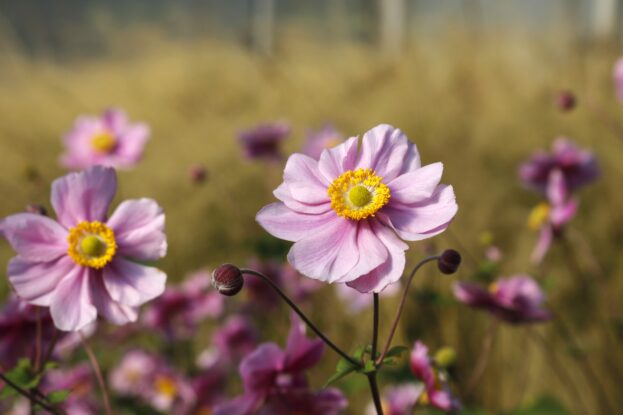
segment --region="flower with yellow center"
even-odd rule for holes
[[[91,146],[96,152],[101,153],[110,153],[115,148],[117,144],[117,140],[112,134],[108,132],[103,131],[101,132],[95,133],[91,139]]]
[[[154,386],[157,392],[169,398],[174,398],[177,393],[177,386],[175,381],[169,377],[165,376],[157,376],[154,383]]]
[[[548,203],[542,202],[533,208],[528,218],[528,225],[530,229],[534,230],[538,230],[546,223],[549,218],[551,208]]]
[[[68,254],[76,264],[97,269],[101,269],[112,260],[117,250],[117,246],[113,230],[104,224],[97,221],[89,222],[83,221],[76,226],[70,229],[69,235],[67,239],[69,243]]]
[[[390,196],[390,190],[382,181],[382,177],[377,176],[374,170],[367,168],[365,169],[361,168],[356,170],[349,170],[342,174],[331,183],[327,192],[331,200],[331,206],[338,215],[348,219],[361,220],[375,215],[375,213],[389,202]]]

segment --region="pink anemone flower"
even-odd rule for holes
[[[58,179],[52,185],[51,203],[59,221],[33,213],[19,213],[5,218],[2,224],[4,235],[17,254],[8,264],[8,278],[18,296],[32,305],[49,307],[53,322],[62,331],[77,331],[92,323],[99,313],[112,323],[121,325],[137,319],[137,307],[158,296],[164,291],[166,274],[157,268],[140,264],[135,261],[152,261],[165,256],[167,245],[164,227],[165,218],[162,209],[152,199],[137,199],[124,201],[109,218],[106,213],[118,187],[115,169],[99,166],[95,166],[79,173],[73,173]]]
[[[361,292],[380,292],[388,285],[400,279],[405,267],[405,250],[409,247],[401,240],[414,241],[429,238],[442,232],[448,227],[457,211],[453,187],[439,184],[443,169],[441,162],[422,167],[416,146],[410,142],[402,131],[388,125],[380,125],[365,133],[360,145],[356,136],[333,148],[323,150],[319,160],[300,154],[290,156],[285,167],[284,182],[273,192],[280,201],[264,207],[257,215],[257,221],[270,233],[279,238],[295,242],[288,255],[289,262],[301,273],[311,278],[331,283],[346,283]]]
[[[429,404],[433,407],[445,411],[455,411],[460,409],[461,405],[459,401],[452,395],[446,382],[442,380],[438,372],[433,366],[433,362],[428,353],[428,347],[418,340],[415,344],[410,357],[410,364],[412,373],[423,382],[426,390],[420,395],[419,403],[425,404]]]
[[[82,116],[77,119],[72,130],[65,136],[64,140],[66,151],[61,158],[61,163],[66,167],[72,169],[83,169],[95,165],[103,165],[118,168],[130,168],[139,162],[150,134],[149,127],[143,123],[130,123],[125,112],[120,109],[111,109],[105,111],[100,117],[90,116]]]

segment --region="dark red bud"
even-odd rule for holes
[[[461,262],[461,255],[456,250],[450,249],[446,249],[441,255],[438,260],[438,267],[441,272],[445,274],[452,274],[456,272]]]
[[[212,274],[212,285],[222,294],[228,296],[236,295],[242,288],[244,284],[244,278],[239,268],[231,264],[223,264],[215,269]]]
[[[577,102],[575,95],[569,91],[561,91],[557,97],[556,103],[558,108],[562,111],[570,111],[576,106]]]
[[[198,165],[193,165],[189,170],[189,174],[190,180],[194,183],[198,183],[196,184],[202,183],[206,180],[207,176],[207,171],[205,167],[203,165],[197,164]]]

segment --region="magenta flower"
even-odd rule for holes
[[[62,369],[57,369],[47,372],[41,385],[42,391],[47,394],[56,391],[66,390],[70,391],[68,398],[62,403],[61,408],[71,415],[93,415],[100,414],[102,411],[94,394],[94,387],[91,367],[87,364],[81,364],[68,370]]]
[[[616,95],[619,101],[623,102],[623,58],[621,58],[616,61],[614,68],[613,75],[614,78]]]
[[[259,335],[256,329],[246,317],[236,315],[231,317],[214,332],[212,339],[217,355],[221,359],[228,361],[235,361],[252,352],[257,346]]]
[[[305,143],[302,150],[302,153],[316,160],[320,158],[322,152],[326,149],[331,148],[343,142],[344,138],[342,134],[337,131],[333,125],[328,124],[318,131],[309,131],[307,135]]]
[[[411,353],[410,362],[412,373],[424,383],[426,391],[422,393],[419,402],[423,404],[429,404],[435,408],[445,411],[459,410],[461,404],[451,394],[448,385],[442,381],[429,356],[427,347],[421,341],[417,341]]]
[[[166,275],[156,268],[139,264],[134,261],[151,261],[165,256],[167,245],[164,230],[164,214],[155,201],[148,199],[136,199],[123,202],[108,219],[107,212],[117,188],[116,172],[111,168],[96,166],[79,173],[73,173],[56,180],[52,185],[51,203],[57,215],[58,221],[33,213],[22,213],[9,216],[2,222],[3,234],[18,254],[8,265],[8,278],[18,296],[31,304],[48,307],[56,327],[65,331],[77,331],[94,321],[99,313],[113,324],[124,324],[137,319],[137,307],[161,294],[164,290]]]
[[[545,202],[541,203],[534,208],[529,218],[529,227],[536,231],[540,231],[539,238],[532,255],[532,262],[537,264],[541,262],[544,257],[549,250],[554,239],[562,235],[566,225],[572,220],[577,211],[578,204],[576,200],[568,198],[568,191],[564,180],[563,173],[557,169],[551,172],[546,193],[549,203]]]
[[[239,142],[242,144],[244,155],[250,159],[258,159],[279,160],[282,156],[280,148],[282,141],[288,137],[291,131],[290,125],[282,121],[277,122],[261,124],[251,129],[240,132],[238,136]]]
[[[82,169],[96,165],[101,165],[119,168],[131,168],[141,160],[145,144],[149,138],[149,127],[143,123],[130,123],[125,112],[120,109],[108,109],[100,117],[84,116],[77,119],[73,128],[64,138],[66,152],[61,159],[61,163],[66,167],[72,169]]]
[[[302,274],[321,281],[346,283],[362,292],[380,292],[388,285],[399,280],[405,267],[405,251],[408,247],[401,239],[412,241],[425,239],[443,232],[457,213],[453,187],[439,184],[443,168],[441,162],[422,167],[417,149],[400,130],[388,125],[380,125],[365,133],[360,146],[356,136],[342,144],[323,151],[319,161],[301,154],[294,154],[289,158],[284,171],[284,182],[273,192],[280,202],[266,206],[257,214],[257,221],[270,233],[279,238],[295,242],[288,255],[289,262]]]
[[[496,317],[508,323],[517,324],[544,321],[551,318],[551,313],[544,308],[545,295],[535,280],[526,275],[519,275],[504,279],[500,279],[493,283],[488,290],[475,283],[465,282],[459,282],[454,285],[454,295],[461,302],[472,307],[487,311]]]
[[[553,170],[561,170],[565,184],[569,192],[573,192],[581,187],[590,183],[597,179],[599,175],[599,169],[596,157],[591,152],[579,148],[567,138],[558,138],[553,142],[551,153],[540,151],[535,152],[530,160],[522,164],[519,169],[519,176],[523,184],[527,187],[535,190],[544,194],[547,188],[550,175]]]
[[[192,275],[182,284],[178,287],[168,287],[160,297],[145,310],[142,320],[147,327],[160,330],[170,339],[179,338],[187,338],[193,335],[200,322],[209,317],[219,317],[223,311],[223,296],[211,290],[211,278],[209,272],[201,271]]]
[[[332,389],[316,392],[310,390],[304,372],[317,364],[324,352],[322,340],[310,340],[305,335],[305,326],[296,314],[292,314],[292,327],[289,334],[285,352],[273,343],[265,343],[261,345],[241,362],[240,371],[244,387],[244,395],[215,408],[215,415],[291,414],[303,409],[312,415],[325,415],[338,414],[346,407],[346,401],[339,391]]]
[[[425,388],[422,383],[408,383],[392,387],[385,390],[382,399],[383,415],[412,415],[420,398]],[[366,415],[376,415],[376,410],[372,402],[367,409]]]

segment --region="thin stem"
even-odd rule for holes
[[[399,305],[391,328],[390,333],[386,342],[383,350],[381,354],[376,361],[376,365],[380,365],[389,349],[395,333],[397,329],[398,325],[406,300],[411,283],[413,278],[419,269],[425,264],[432,261],[438,260],[440,256],[436,255],[435,256],[431,256],[424,259],[417,264],[412,271],[409,276],[402,295],[401,300]]]
[[[362,364],[350,356],[325,336],[309,319],[291,299],[267,276],[257,271],[250,269],[239,269],[243,275],[248,274],[258,277],[270,286],[303,320],[309,328],[331,348],[342,357],[347,360],[353,365],[361,369]]]
[[[39,369],[39,373],[43,371],[45,367],[45,365],[50,359],[54,351],[57,342],[59,338],[59,331],[55,328],[57,327],[53,327],[53,330],[52,337],[49,344]]]
[[[92,350],[86,341],[84,335],[80,332],[78,332],[80,336],[85,352],[86,352],[95,375],[101,390],[103,397],[105,409],[107,415],[113,415],[111,407],[108,393],[105,382],[103,378],[101,370],[96,358]]]
[[[376,357],[377,351],[379,318],[379,293],[373,293],[373,324],[371,348],[371,358],[373,362]],[[367,375],[375,407],[378,415],[383,415],[383,411],[380,398],[379,390],[376,378],[377,372],[375,371]]]
[[[478,381],[483,375],[488,363],[498,326],[498,320],[494,318],[491,323],[483,340],[482,347],[475,366],[474,367],[466,388],[466,396],[471,396]]]
[[[2,373],[0,373],[0,379],[9,386],[22,395],[43,408],[48,411],[56,415],[61,415],[65,414],[65,412],[49,404],[35,396],[34,394],[22,388],[13,382]]]

